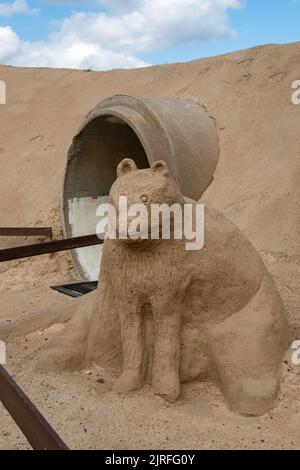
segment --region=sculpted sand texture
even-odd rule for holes
[[[114,387],[118,392],[127,392],[141,388],[148,378],[156,393],[173,401],[179,397],[181,388],[179,383],[209,378],[217,383],[231,408],[244,415],[260,415],[271,409],[278,394],[283,356],[289,344],[289,333],[282,302],[274,283],[258,253],[242,233],[219,212],[206,206],[205,215],[205,247],[198,251],[185,251],[185,240],[120,240],[105,239],[98,291],[91,318],[87,321],[87,315],[71,322],[68,330],[56,341],[56,345],[43,353],[40,362],[41,368],[66,369],[88,365],[94,361],[104,366],[115,357],[122,355],[122,372]],[[167,164],[163,161],[157,162],[150,169],[138,170],[132,160],[125,159],[118,165],[118,178],[111,188],[109,201],[117,210],[120,196],[127,196],[129,206],[147,200],[146,206],[149,211],[151,204],[184,204],[185,200],[178,186],[170,176]]]

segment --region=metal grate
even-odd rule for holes
[[[98,283],[98,281],[85,281],[87,282],[82,282],[62,285],[56,286],[51,286],[51,290],[52,289],[66,295],[76,298],[80,297],[89,293],[97,289]]]

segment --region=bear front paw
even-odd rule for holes
[[[140,389],[143,385],[143,379],[141,374],[137,371],[133,371],[129,370],[130,371],[124,371],[120,376],[116,383],[114,385],[113,390],[119,393],[127,393],[134,390]]]
[[[180,381],[179,378],[179,374],[175,372],[172,372],[159,377],[154,380],[153,385],[154,390],[156,394],[161,396],[171,402],[175,402],[179,398],[181,391]]]

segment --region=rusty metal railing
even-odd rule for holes
[[[50,425],[40,412],[1,364],[0,367],[0,400],[16,423],[34,450],[68,450],[67,446]],[[85,236],[30,245],[22,246],[0,250],[0,262],[8,261],[35,256],[100,244],[104,243],[95,234]],[[2,234],[6,233],[11,229],[2,229]],[[13,236],[13,233],[8,234]]]
[[[16,423],[34,450],[68,450],[67,446],[51,426],[24,392],[9,374],[4,367],[0,365],[0,400]]]
[[[10,248],[0,250],[0,262],[15,260],[24,258],[31,257],[74,249],[101,244],[103,243],[103,240],[100,240],[96,234],[94,235],[89,235],[60,240],[58,240],[42,243],[30,245],[27,245]]]
[[[0,227],[0,236],[43,236],[47,237],[52,238],[52,228],[50,227]]]

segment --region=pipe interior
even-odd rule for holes
[[[113,116],[104,116],[90,122],[76,138],[73,146],[74,152],[70,169],[71,176],[67,179],[68,183],[65,188],[65,203],[67,203],[67,229],[68,235],[75,236],[87,235],[95,232],[98,219],[95,213],[100,202],[106,202],[110,188],[116,178],[116,169],[120,161],[124,158],[132,158],[136,163],[138,168],[148,168],[149,164],[145,151],[137,135],[127,123]],[[73,255],[83,278],[90,280],[96,280],[99,274],[101,255],[101,248],[99,254],[99,246],[77,249]]]

